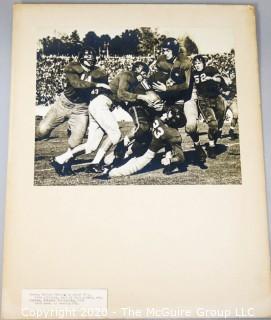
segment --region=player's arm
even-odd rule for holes
[[[221,83],[223,81],[223,77],[222,76],[217,69],[217,68],[210,66],[208,71],[209,75],[206,78],[206,80],[212,80],[218,83]]]
[[[166,72],[170,72],[171,70],[172,64],[168,63],[164,55],[162,55],[158,57],[156,63],[157,68],[161,69]]]
[[[170,85],[172,86],[167,86],[167,85],[160,82],[154,83],[153,86],[154,90],[164,93],[168,94],[170,95],[171,93],[176,94],[174,93],[179,92],[188,89],[189,87],[192,74],[192,70],[191,65],[187,65],[189,66],[181,67],[181,69],[183,74],[182,78],[183,78],[181,83]]]
[[[66,72],[66,78],[69,82],[73,88],[80,89],[85,89],[89,88],[92,89],[96,87],[96,84],[92,82],[84,81],[86,80],[81,80],[78,74],[70,72]]]
[[[137,100],[141,100],[146,102],[149,103],[151,102],[146,95],[138,94],[133,93],[129,91],[131,81],[132,81],[131,77],[128,73],[124,73],[121,77],[119,83],[119,87],[117,93],[118,98],[123,101],[134,102]]]
[[[134,102],[138,99],[137,98],[138,95],[129,91],[130,84],[131,80],[129,75],[125,73],[124,73],[121,77],[119,81],[119,87],[117,93],[118,98],[123,101]]]

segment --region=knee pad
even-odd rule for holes
[[[196,122],[194,123],[187,123],[185,127],[185,129],[186,133],[190,134],[196,132],[197,132],[197,124]]]

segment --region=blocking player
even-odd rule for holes
[[[158,57],[156,64],[158,71],[153,76],[153,87],[159,94],[162,99],[169,100],[177,100],[180,93],[184,102],[184,113],[187,120],[185,128],[186,132],[191,138],[193,140],[197,158],[200,163],[204,163],[206,159],[206,154],[201,145],[197,126],[198,120],[198,110],[196,100],[196,96],[193,90],[193,84],[194,80],[192,76],[192,65],[191,61],[185,53],[184,50],[180,50],[179,42],[173,38],[166,38],[162,45],[163,54]],[[178,69],[183,75],[183,81],[180,83],[171,84],[167,82],[173,69],[178,73]]]
[[[128,145],[133,141],[132,148],[135,153],[139,150],[139,145],[147,145],[150,139],[150,130],[154,117],[154,113],[152,109],[148,108],[149,104],[154,102],[153,98],[160,101],[159,97],[152,92],[154,95],[149,94],[152,89],[148,80],[149,69],[148,65],[142,62],[135,62],[131,71],[120,73],[111,83],[111,87],[115,93],[119,101],[126,104],[125,109],[132,117],[135,127],[131,132],[127,134],[122,142],[117,147],[115,151],[116,156],[121,157],[126,151]],[[133,97],[140,95],[146,98],[145,100],[139,99],[133,99]]]
[[[220,93],[223,85],[222,77],[219,72],[215,67],[211,66],[206,66],[205,58],[201,55],[198,55],[193,58],[193,63],[194,69],[193,76],[195,81],[195,85],[197,90],[198,100],[198,105],[201,113],[207,124],[209,128],[208,131],[209,145],[207,151],[209,157],[214,159],[216,156],[216,151],[215,147],[217,139],[221,136],[222,128],[224,120],[225,112],[225,103],[223,98]]]
[[[147,82],[145,80],[148,74],[149,70],[148,66],[142,62],[137,62],[133,64],[131,71],[124,71],[118,74],[110,83],[110,88],[112,92],[112,100],[115,105],[120,105],[130,113],[136,125],[136,119],[139,119],[137,112],[131,112],[132,107],[135,111],[135,107],[144,103],[150,103],[151,101],[149,97],[145,93],[148,88]],[[105,141],[99,148],[90,166],[86,168],[86,172],[90,172],[99,173],[103,172],[104,168],[101,163],[106,153],[110,148],[112,144]],[[141,136],[142,132],[140,132],[142,122],[140,122],[140,126],[131,132],[126,138],[130,140],[132,136],[138,138],[138,137],[142,138]],[[120,141],[120,136],[117,142],[113,143],[114,146]]]
[[[51,164],[59,174],[69,171],[69,166],[65,166],[65,155],[70,154],[72,149],[81,144],[87,128],[88,122],[88,105],[91,98],[91,92],[92,90],[101,86],[107,76],[101,69],[96,66],[96,54],[93,48],[85,48],[78,54],[78,62],[71,62],[64,68],[65,80],[64,89],[60,96],[57,97],[56,101],[43,119],[39,124],[36,130],[36,140],[40,140],[49,137],[52,131],[58,126],[68,120],[70,135],[68,139],[68,149],[65,154],[55,158],[51,162]]]
[[[121,133],[117,121],[112,113],[114,106],[119,104],[123,105],[124,101],[135,102],[139,100],[149,102],[149,98],[142,94],[137,94],[133,91],[144,78],[145,70],[143,63],[137,63],[133,68],[133,72],[126,71],[119,74],[112,80],[109,86],[104,84],[101,88],[96,88],[92,91],[95,91],[96,97],[90,101],[88,108],[89,112],[89,131],[87,142],[76,147],[70,152],[63,155],[61,161],[71,164],[71,160],[76,156],[83,154],[89,154],[97,150],[97,152],[91,164],[86,169],[86,173],[98,173],[103,172],[104,169],[101,163],[106,153],[112,145],[116,145],[119,141],[121,137]],[[100,147],[99,146],[105,134],[108,136],[106,138],[102,143]],[[56,161],[59,162],[59,161],[56,157]]]
[[[115,101],[119,103],[131,116],[135,126],[116,147],[112,156],[111,154],[111,162],[116,159],[122,159],[127,151],[129,145],[130,145],[132,153],[136,155],[146,151],[151,138],[151,134],[150,130],[154,117],[155,112],[153,108],[149,108],[149,106],[155,104],[155,99],[160,102],[160,98],[153,92],[147,80],[149,69],[148,65],[142,62],[135,62],[132,67],[132,71],[124,71],[119,74],[111,81],[110,86],[115,96]]]
[[[183,108],[178,105],[176,105],[169,108],[167,112],[160,117],[156,117],[153,123],[152,132],[152,139],[149,148],[142,156],[133,158],[123,165],[117,168],[113,168],[109,173],[109,178],[115,177],[131,175],[141,170],[154,159],[155,155],[161,148],[165,147],[167,151],[164,158],[160,162],[165,166],[164,173],[169,174],[178,166],[184,163],[185,159],[182,147],[182,139],[178,129],[184,126],[187,121],[183,112]]]

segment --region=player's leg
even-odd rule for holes
[[[235,130],[238,120],[238,113],[237,100],[235,97],[231,102],[229,109],[231,110],[232,114],[232,119],[229,132],[230,137],[232,140],[237,138],[237,134],[236,134]]]
[[[180,166],[184,164],[185,162],[185,156],[182,147],[182,137],[180,132],[175,128],[168,127],[167,130],[166,135],[166,139],[164,140],[166,152],[165,157],[161,160],[161,164],[165,166],[163,173],[168,174],[175,172],[175,169],[180,169]],[[153,150],[157,150],[158,146],[156,148],[156,144],[154,140],[153,139],[150,149]]]
[[[107,135],[106,139],[102,143],[97,152],[92,162],[93,166],[94,165],[98,166],[104,157],[106,153],[112,145],[116,145],[119,141],[121,137],[121,132],[118,124],[113,114],[110,110],[112,102],[109,98],[103,95],[101,95],[92,100],[89,106],[89,110],[92,117],[94,118],[101,128]]]
[[[71,168],[71,160],[75,154],[74,149],[82,144],[84,136],[86,132],[88,124],[88,117],[87,108],[85,104],[79,104],[73,106],[70,110],[69,118],[68,122],[70,130],[70,135],[68,139],[68,149],[62,154],[56,157],[51,161],[51,165],[55,168],[57,173],[61,175],[70,175],[74,174]]]
[[[36,129],[35,136],[35,140],[40,140],[48,138],[53,130],[54,129],[65,121],[69,111],[63,106],[60,97],[58,97],[56,101],[51,107],[50,109],[45,116],[40,122]]]
[[[117,168],[113,168],[109,173],[109,177],[113,177],[126,176],[131,175],[139,171],[145,167],[145,166],[151,162],[151,161],[155,156],[155,152],[154,152],[149,149],[145,152],[145,154],[139,157],[136,157],[131,159],[126,163],[124,165]]]
[[[145,153],[151,140],[151,134],[150,130],[152,117],[143,106],[133,106],[128,109],[128,111],[133,120],[134,126],[125,136],[123,140],[118,143],[114,151],[114,154],[117,159],[122,159],[130,153],[136,156],[141,155]],[[129,151],[127,150],[129,146]]]
[[[191,138],[194,144],[195,149],[197,158],[199,161],[204,163],[206,159],[206,154],[201,145],[200,142],[197,124],[198,124],[198,107],[196,101],[193,99],[190,100],[184,103],[184,112],[186,119],[186,124],[185,128],[186,132]]]
[[[209,157],[212,158],[216,158],[215,147],[215,138],[218,131],[218,122],[215,115],[214,109],[212,108],[212,104],[209,98],[202,98],[200,97],[198,101],[199,103],[199,107],[200,111],[208,126],[208,134],[209,144],[207,152]]]
[[[224,123],[226,111],[226,101],[222,96],[218,96],[216,100],[216,105],[213,107],[218,124],[218,130],[215,137],[215,144],[219,137],[221,137],[222,133],[222,128]]]
[[[83,139],[87,129],[88,123],[88,116],[86,107],[84,105],[84,109],[83,109],[79,106],[73,108],[70,113],[68,122],[70,130],[70,134],[68,140],[68,147],[67,151],[63,154],[56,157],[55,159],[58,163],[62,164],[68,161],[76,155],[79,150],[73,150],[77,147],[81,146],[82,144]]]
[[[70,149],[73,149],[82,143],[83,141],[84,136],[87,130],[88,124],[88,113],[86,112],[78,114],[78,113],[73,112],[70,117],[68,122],[71,130],[71,134],[68,140],[68,145]]]
[[[133,119],[135,124],[134,137],[134,142],[131,149],[135,156],[141,155],[145,153],[146,152],[151,141],[151,124],[153,120],[153,119],[152,115],[145,110],[145,108],[141,106],[136,106],[138,107],[132,107],[130,111],[130,113]]]

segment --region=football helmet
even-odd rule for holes
[[[96,54],[95,50],[91,47],[86,47],[80,51],[78,55],[78,60],[81,65],[88,69],[89,69],[93,68],[96,63]]]
[[[173,55],[176,56],[180,53],[179,52],[180,47],[178,42],[177,39],[173,38],[167,38],[163,41],[162,45],[162,49],[168,49],[172,50]]]
[[[149,67],[146,63],[139,61],[135,62],[132,66],[132,71],[136,73],[138,75],[142,75],[140,76],[146,77],[148,75],[149,71]]]
[[[198,62],[202,63],[203,67],[203,69],[204,69],[206,65],[206,61],[204,57],[205,56],[200,55],[196,55],[196,57],[195,55],[192,61],[194,67],[195,69],[195,66]],[[202,71],[200,70],[198,70],[198,71]],[[197,67],[196,69],[197,71]]]
[[[183,110],[184,104],[175,104],[168,109],[167,113],[166,122],[170,127],[175,128],[181,128],[185,126],[186,122],[186,118]]]

